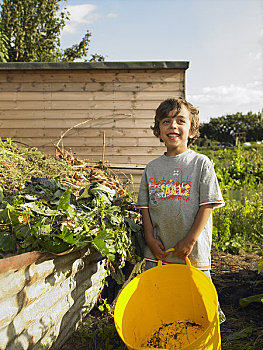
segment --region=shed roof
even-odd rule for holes
[[[69,69],[73,70],[90,69],[118,69],[122,70],[126,69],[188,69],[189,65],[189,61],[130,61],[126,62],[14,62],[0,63],[0,70],[43,70],[47,69],[62,70]]]

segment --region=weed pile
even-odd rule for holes
[[[127,261],[133,264],[140,260],[139,255],[141,254],[139,242],[141,234],[140,218],[136,210],[135,204],[131,196],[122,186],[117,177],[104,170],[86,166],[85,162],[71,157],[59,160],[45,155],[34,148],[27,148],[9,140],[0,142],[0,193],[1,197],[0,216],[0,254],[2,258],[35,250],[56,253],[60,253],[87,245],[93,246],[106,258],[119,284],[123,283],[125,279],[121,273],[121,269]]]

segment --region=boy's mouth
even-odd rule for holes
[[[181,135],[178,133],[170,133],[166,135],[168,136],[168,137],[172,139],[179,137]]]

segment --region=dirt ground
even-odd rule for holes
[[[239,299],[263,293],[263,274],[257,274],[257,262],[260,260],[261,256],[254,254],[241,251],[239,255],[234,255],[220,252],[212,254],[212,277],[218,293],[220,302],[227,319],[221,326],[222,350],[229,350],[235,349],[240,350],[263,350],[263,303],[252,303],[245,307],[239,306]]]
[[[221,306],[226,316],[227,320],[221,326],[222,350],[263,350],[263,303],[252,303],[245,307],[240,307],[239,302],[240,298],[263,293],[263,274],[257,274],[257,263],[262,256],[252,253],[241,252],[237,255],[233,255],[228,253],[218,252],[212,254],[212,272],[211,274],[219,296]],[[113,316],[109,312],[102,315],[95,309],[82,323],[78,329],[61,350],[117,350],[122,350],[126,349],[124,345],[119,338],[114,327]]]

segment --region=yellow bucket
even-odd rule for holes
[[[187,350],[221,350],[221,343],[218,313],[218,299],[216,290],[210,279],[201,271],[192,266],[188,258],[186,258],[186,265],[180,264],[174,264],[162,265],[159,263],[157,267],[147,270],[130,281],[120,294],[117,301],[114,312],[114,319],[116,328],[119,335],[129,350],[149,349],[142,346],[143,342],[150,337],[152,333],[163,325],[178,321],[188,321],[193,322],[202,326],[205,331],[195,341],[180,349]]]

